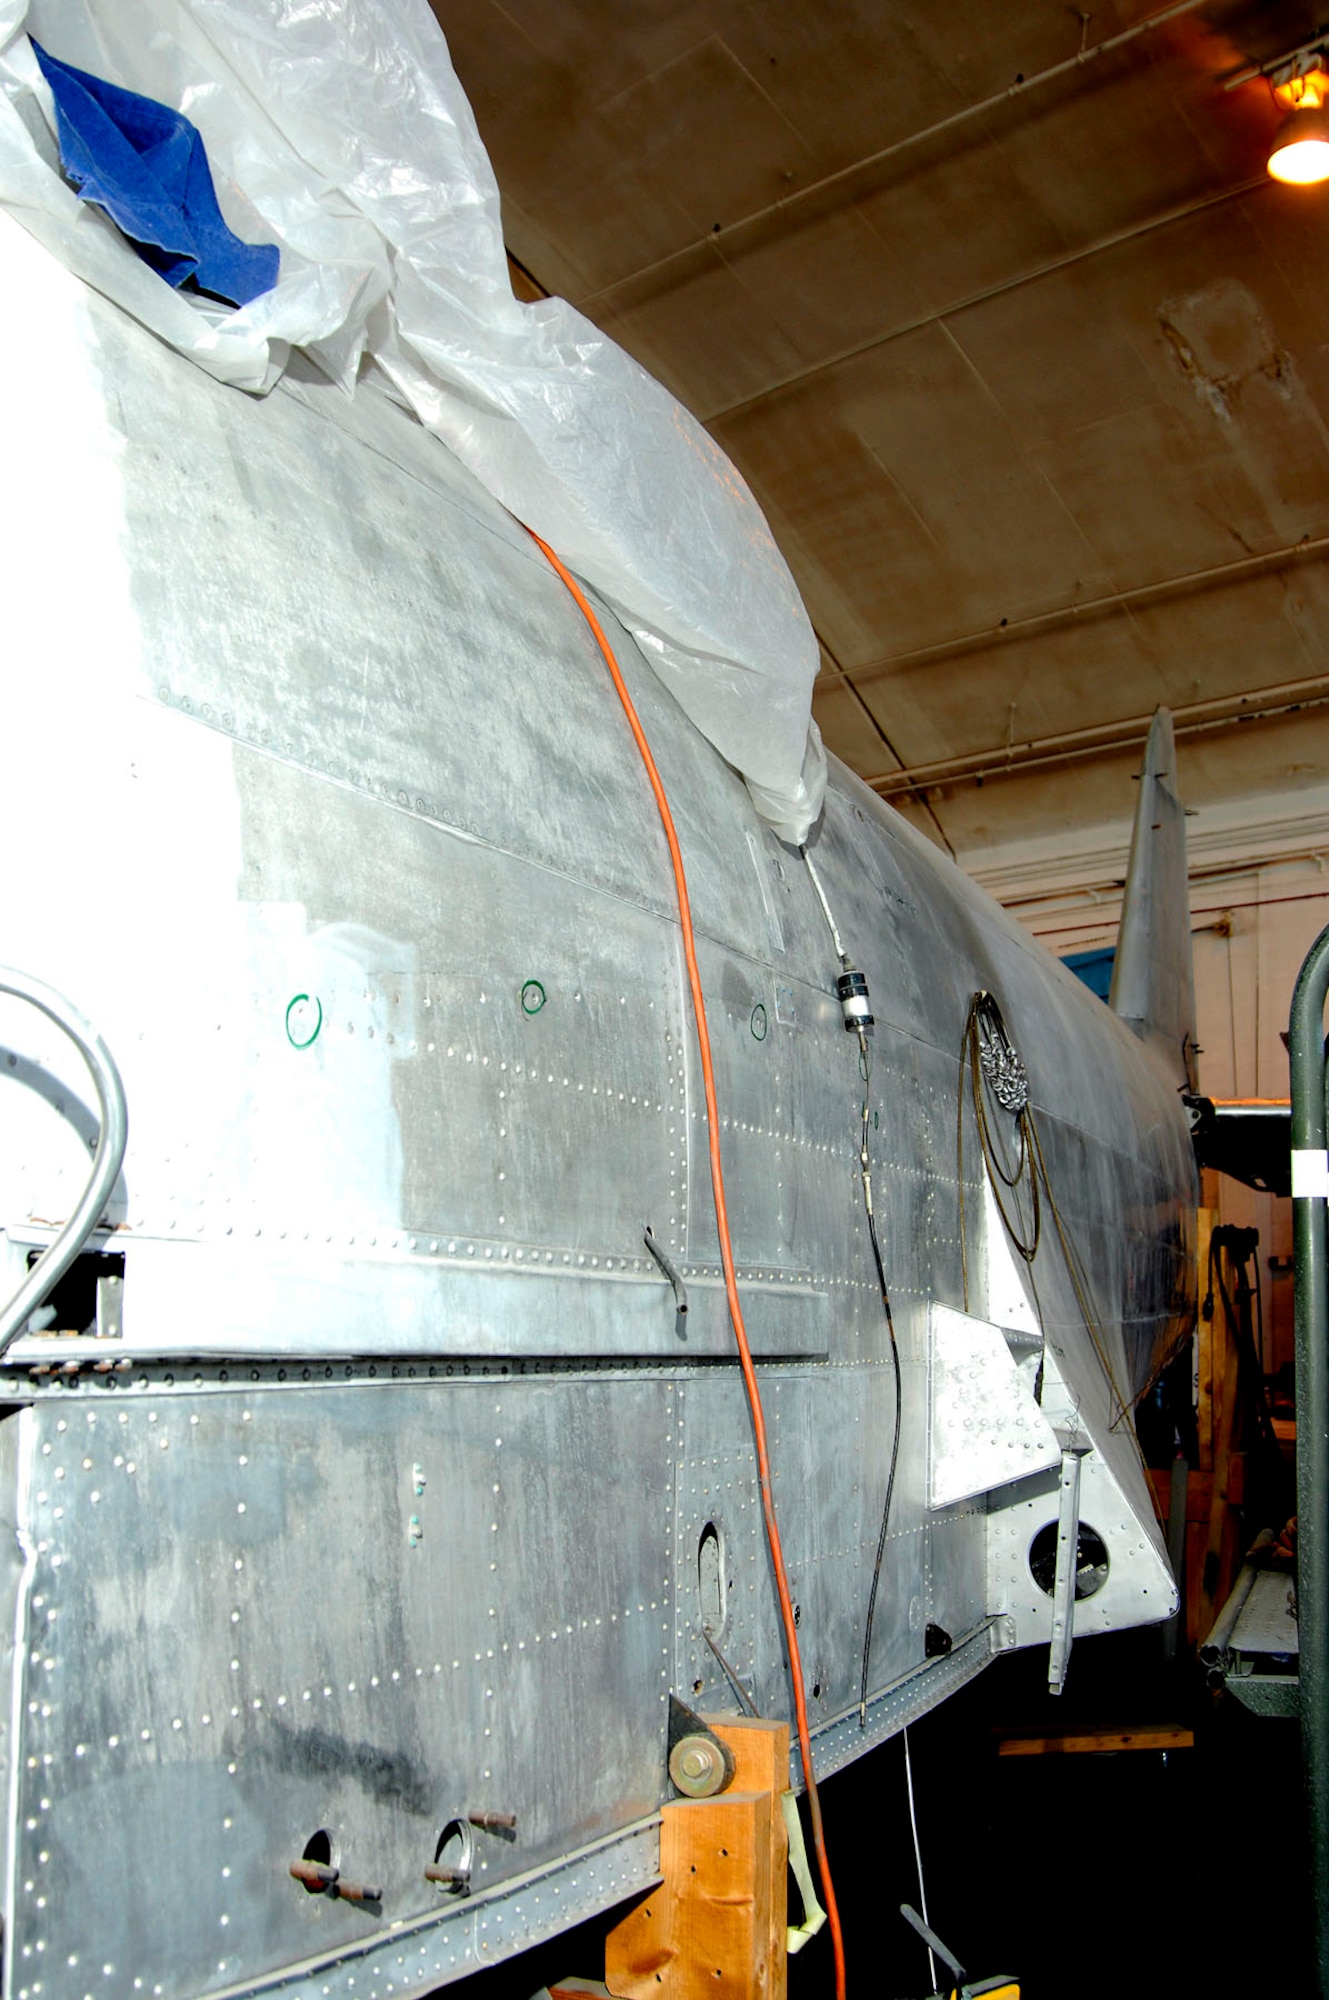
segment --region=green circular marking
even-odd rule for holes
[[[319,998],[306,993],[297,993],[288,1004],[285,1015],[285,1028],[288,1040],[293,1048],[300,1050],[307,1048],[316,1040],[323,1023],[323,1012]],[[316,1016],[312,1030],[306,1037],[300,1039],[292,1032],[291,1019],[294,1010],[303,1003],[310,1003],[311,997],[316,1011]]]
[[[759,1002],[753,1009],[750,1021],[750,1030],[754,1038],[760,1042],[765,1040],[768,1030],[768,1023],[766,1010],[763,1004]]]
[[[530,979],[522,985],[520,998],[523,1012],[530,1017],[539,1013],[546,1003],[547,995],[544,987],[538,980]]]

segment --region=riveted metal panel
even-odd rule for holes
[[[927,1622],[937,1625],[952,1640],[977,1625],[990,1609],[989,1584],[987,1572],[987,1527],[983,1503],[965,1503],[933,1515],[928,1523],[929,1581],[926,1609]]]
[[[17,1667],[17,1845],[8,1991],[44,1962],[69,1974],[95,1963],[97,1994],[208,1994],[287,1963],[337,1954],[387,1927],[436,1914],[453,1900],[423,1879],[444,1825],[477,1809],[516,1813],[516,1840],[476,1832],[475,1891],[494,1889],[649,1816],[661,1800],[673,1626],[671,1387],[658,1381],[496,1379],[481,1382],[168,1393],[44,1401],[25,1416],[19,1532],[29,1550],[23,1656]],[[321,1829],[345,1878],[383,1889],[381,1914],[306,1892],[287,1872]],[[124,1826],[134,1827],[133,1867],[120,1854]],[[108,1868],[118,1876],[114,1899],[98,1894]]]
[[[975,1628],[959,1636],[958,1642],[948,1654],[920,1662],[869,1701],[865,1724],[861,1721],[857,1705],[823,1723],[813,1745],[818,1774],[827,1776],[882,1743],[929,1712],[988,1666],[996,1649],[999,1627],[986,1618]],[[791,1782],[800,1782],[795,1755],[791,1752]]]
[[[780,1713],[788,1696],[778,1665],[781,1649],[778,1607],[766,1544],[751,1427],[742,1383],[736,1370],[707,1369],[677,1383],[679,1424],[675,1526],[676,1582],[675,1692],[694,1709],[725,1711],[742,1705],[723,1664],[702,1633],[706,1625],[749,1698],[764,1713]],[[699,1572],[700,1540],[708,1527],[714,1527],[721,1606],[719,1618],[703,1594]]]
[[[840,1365],[816,1377],[792,1368],[765,1389],[777,1497],[792,1594],[800,1609],[805,1689],[813,1715],[829,1715],[858,1696],[868,1600],[888,1476],[895,1405],[894,1374],[887,1363]],[[904,1425],[874,1628],[868,1688],[877,1689],[922,1658],[928,1582],[928,1544],[920,1478],[918,1435],[912,1423]],[[926,1390],[926,1374],[906,1355],[902,1367],[904,1409]]]

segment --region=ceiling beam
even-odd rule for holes
[[[1266,173],[1225,188],[1215,190],[1084,244],[908,320],[777,378],[756,392],[729,405],[703,413],[701,420],[710,427],[757,410],[781,395],[835,371],[839,367],[881,349],[921,329],[942,324],[974,308],[1100,256],[1212,208],[1274,186]]]
[[[1022,76],[1009,86],[923,127],[854,162],[699,238],[577,300],[582,311],[611,300],[619,289],[671,268],[706,251],[724,247],[736,237],[770,219],[791,217],[816,197],[851,188],[854,182],[898,155],[1030,93],[1055,80],[1088,69],[1098,59],[1116,51],[1182,15],[1194,12],[1209,0],[1173,0],[1171,5],[1090,46],[1085,42],[1090,15],[1081,13],[1081,42],[1076,54],[1026,78]],[[844,199],[855,199],[851,190]]]
[[[878,795],[886,799],[922,794],[949,784],[1019,775],[1042,766],[1096,758],[1137,748],[1147,737],[1153,715],[1144,715],[1070,732],[935,761],[903,770],[868,776],[866,781]],[[1175,735],[1179,738],[1224,729],[1329,703],[1329,676],[1322,675],[1256,691],[1182,705],[1172,710]]]
[[[824,678],[842,681],[858,690],[873,681],[931,664],[952,661],[1023,638],[1038,637],[1115,614],[1178,600],[1212,587],[1226,587],[1292,566],[1302,559],[1317,558],[1329,552],[1329,536],[1310,537],[1261,553],[1060,606],[1050,611],[1013,619],[858,666],[844,667],[822,641]]]

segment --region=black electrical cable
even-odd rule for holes
[[[859,1148],[860,1173],[871,1245],[890,1344],[895,1390],[894,1425],[886,1488],[865,1623],[860,1686],[860,1728],[865,1728],[870,1657],[875,1613],[898,1466],[902,1424],[902,1372],[898,1344],[873,1205],[868,1140],[871,1095],[871,1056],[866,1031],[872,1016],[866,1012],[867,986],[859,974],[852,995],[848,994],[848,981],[854,972],[819,877],[805,845],[799,849],[821,905],[844,976],[838,985],[846,1026],[857,1034],[864,1087]]]
[[[991,994],[980,990],[971,999],[962,1040],[962,1063],[967,1063],[980,1147],[998,1211],[1012,1246],[1025,1264],[1032,1267],[1041,1239],[1042,1221],[1036,1133],[1027,1101],[1015,1116],[1020,1148],[1014,1169],[1008,1172],[1001,1157],[988,1115],[982,1060],[984,1026],[990,1042],[1011,1049],[999,1005]],[[963,1138],[963,1069],[957,1112],[957,1176],[959,1189],[962,1278],[966,1311],[968,1296],[968,1276],[964,1221]],[[1023,1233],[1023,1218],[1019,1212],[1019,1189],[1027,1177],[1031,1185],[1032,1214],[1027,1238]],[[1012,1221],[998,1187],[998,1181],[1010,1190],[1016,1209],[1016,1222]]]
[[[865,1032],[858,1030],[864,1082],[860,1151],[860,1166],[871,1245],[889,1337],[894,1374],[895,1406],[893,1435],[886,1490],[866,1617],[861,1670],[859,1711],[860,1728],[865,1728],[870,1659],[875,1613],[899,1457],[902,1413],[902,1372],[897,1339],[872,1201],[868,1144],[871,1062]]]

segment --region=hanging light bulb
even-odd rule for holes
[[[1324,104],[1329,91],[1329,76],[1321,67],[1318,53],[1298,72],[1275,77],[1272,82],[1274,97],[1290,111],[1274,135],[1267,161],[1267,170],[1272,177],[1288,184],[1309,185],[1329,179],[1329,111]]]

